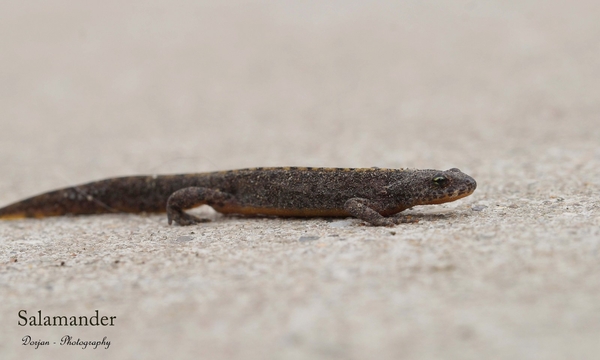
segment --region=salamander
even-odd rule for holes
[[[266,167],[192,174],[136,176],[111,178],[48,192],[12,204],[0,209],[0,219],[41,218],[50,216],[111,213],[153,213],[166,212],[169,224],[189,225],[209,221],[183,211],[205,204],[224,214],[258,215],[292,217],[355,217],[375,226],[391,226],[405,222],[415,222],[400,212],[414,206],[446,203],[468,196],[477,188],[476,180],[455,168],[444,171],[435,170],[364,168]]]

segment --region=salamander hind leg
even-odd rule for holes
[[[369,200],[362,198],[351,198],[345,202],[344,209],[353,216],[367,222],[372,225],[377,226],[392,226],[396,224],[392,218],[386,218],[370,207]]]
[[[199,218],[183,211],[195,207],[205,204],[211,206],[216,205],[223,206],[224,204],[235,200],[234,195],[214,189],[202,187],[189,187],[178,190],[172,194],[167,201],[167,213],[169,226],[174,222],[182,226],[211,221],[210,219]]]

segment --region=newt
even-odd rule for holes
[[[362,168],[266,167],[192,174],[117,177],[52,191],[17,202],[0,209],[0,219],[37,218],[66,215],[113,213],[155,213],[166,212],[169,224],[189,225],[209,221],[183,211],[205,204],[224,214],[258,215],[292,217],[355,217],[375,226],[391,226],[401,223],[414,221],[400,213],[414,206],[446,203],[468,196],[476,189],[476,180],[455,168],[444,171],[434,170]]]

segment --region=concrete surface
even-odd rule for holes
[[[213,214],[213,223],[192,227],[168,227],[164,216],[114,215],[0,222],[0,355],[1,359],[60,358],[352,359],[600,359],[600,4],[596,1],[410,1],[404,2],[318,1],[247,2],[147,1],[57,1],[51,3],[10,1],[0,4],[0,205],[47,190],[111,176],[146,173],[193,172],[246,167],[287,165],[361,167],[459,168],[477,179],[480,188],[471,197],[443,206],[414,208],[422,222],[389,228],[366,227],[358,220],[298,220],[226,218]],[[19,327],[18,310],[47,315],[92,316],[97,308],[101,315],[117,316],[114,327]],[[63,334],[86,340],[110,340],[109,350],[57,345]],[[24,335],[57,343],[36,348],[20,344]]]

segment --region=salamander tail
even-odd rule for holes
[[[12,205],[4,207],[5,208],[0,208],[0,220],[10,220],[21,219],[26,217],[26,214],[23,212],[18,210],[14,205],[16,205],[17,204],[12,204]]]
[[[110,209],[106,209],[92,201],[87,201],[85,194],[79,194],[77,188],[67,188],[38,195],[9,205],[0,209],[0,219],[7,220],[27,218],[38,218],[71,214],[86,214],[93,213],[110,212]]]
[[[0,219],[40,218],[52,216],[89,214],[118,213],[165,212],[167,197],[175,190],[167,185],[171,176],[160,177],[144,176],[134,176],[108,179],[53,191],[38,195],[12,204],[0,209]]]

